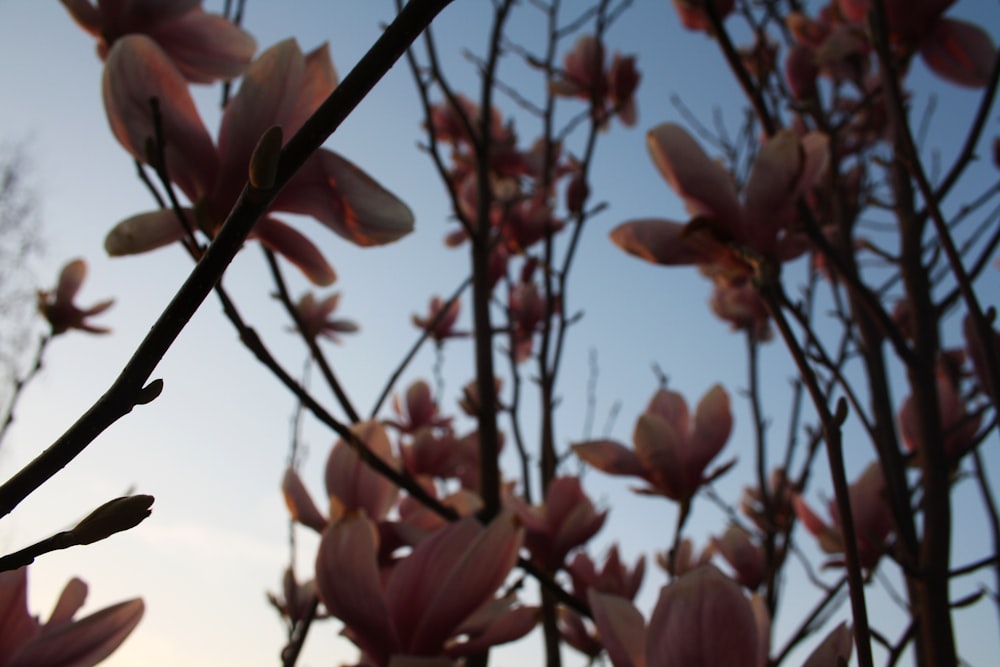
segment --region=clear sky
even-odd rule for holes
[[[211,296],[153,375],[165,379],[163,395],[110,428],[82,457],[2,522],[0,549],[11,550],[71,524],[98,504],[131,488],[157,496],[153,515],[141,527],[97,545],[46,556],[31,571],[31,608],[46,615],[64,581],[77,574],[92,584],[89,610],[139,594],[147,600],[146,618],[108,665],[273,666],[284,639],[282,625],[265,602],[264,591],[277,589],[287,557],[287,516],[278,488],[287,455],[293,400],[241,345]],[[591,351],[597,352],[595,422],[598,434],[619,400],[622,406],[610,434],[628,442],[634,422],[657,386],[652,364],[658,364],[692,404],[714,383],[722,381],[733,397],[737,429],[721,458],[740,456],[741,464],[718,487],[732,501],[751,472],[749,410],[739,391],[746,386],[744,342],[707,311],[709,285],[693,270],[652,267],[627,256],[608,242],[606,233],[622,220],[643,217],[685,218],[680,201],[656,173],[645,151],[644,130],[658,123],[682,120],[670,97],[677,94],[698,118],[709,118],[716,107],[732,130],[743,104],[715,46],[705,36],[681,31],[669,2],[637,0],[608,33],[609,49],[636,54],[643,79],[638,94],[639,124],[630,131],[616,123],[600,138],[592,199],[610,204],[584,237],[569,294],[570,310],[586,314],[570,335],[559,393],[558,436],[561,447],[584,437]],[[79,301],[84,304],[113,296],[117,305],[100,320],[115,329],[108,337],[65,336],[50,347],[44,370],[20,404],[15,426],[0,452],[0,470],[7,475],[50,443],[106,389],[190,268],[189,258],[177,247],[135,258],[109,260],[103,254],[103,235],[119,220],[154,206],[127,156],[110,135],[100,97],[101,66],[91,40],[55,1],[0,0],[0,141],[26,145],[48,248],[36,271],[47,287],[67,260],[82,255],[92,269]],[[417,334],[408,321],[434,294],[449,294],[469,270],[465,252],[445,249],[440,241],[451,228],[446,198],[426,156],[417,150],[422,121],[409,71],[401,62],[327,144],[360,165],[409,204],[416,214],[416,232],[392,247],[360,251],[308,220],[298,226],[321,246],[339,273],[342,314],[359,322],[363,333],[326,350],[354,403],[366,411]],[[245,24],[262,49],[293,35],[306,51],[327,40],[341,76],[349,70],[392,16],[392,1],[248,0]],[[627,492],[628,482],[589,473],[585,483],[595,500],[613,511],[591,552],[600,553],[616,539],[629,559],[669,547],[674,521],[673,508],[663,501],[638,498]],[[224,280],[245,315],[289,369],[300,369],[305,356],[273,299],[260,251],[252,244],[238,258]],[[486,1],[458,0],[435,24],[451,83],[472,96],[478,88],[474,65],[461,56],[463,48],[481,54],[488,30]],[[940,151],[945,165],[977,96],[930,80],[918,63],[913,79],[938,94],[928,150]],[[791,368],[779,343],[765,348],[763,388],[775,454],[784,442]],[[986,603],[975,614],[959,614],[971,665],[985,665],[1000,651],[995,619]],[[329,622],[314,628],[300,665],[323,665],[352,660],[356,653]],[[449,411],[471,373],[473,351],[466,341],[444,350],[444,402]],[[302,475],[318,499],[330,434],[308,422],[303,432],[308,451]],[[955,560],[962,563],[984,553],[982,523],[959,523]],[[511,34],[526,46],[538,49],[539,27],[529,3],[522,3]],[[802,582],[778,624],[778,644],[816,593]],[[988,26],[1000,26],[998,5],[966,0],[954,12]],[[500,74],[528,98],[543,92],[511,55]],[[702,501],[690,528],[698,543],[725,525]],[[202,87],[196,96],[209,130],[217,128],[219,89]],[[538,130],[500,94],[497,105],[515,119],[522,146],[530,145]],[[435,355],[425,349],[398,387],[431,374]],[[647,613],[665,576],[650,567],[640,600]],[[537,634],[508,658],[533,665],[542,653]],[[852,476],[873,458],[860,442],[846,452]],[[306,575],[316,541],[301,531],[299,574]],[[1000,302],[995,271],[979,284],[987,304]],[[809,497],[816,503],[827,485],[824,473]],[[998,459],[994,435],[987,446],[993,471]],[[524,410],[528,434],[535,433],[532,409]],[[307,286],[289,270],[296,295]],[[958,497],[975,501],[971,483]],[[951,344],[959,343],[953,326],[946,331]],[[924,91],[915,100],[918,109],[929,99]],[[998,133],[995,113],[987,137]],[[879,620],[893,613],[876,606]],[[219,12],[222,0],[205,6]]]

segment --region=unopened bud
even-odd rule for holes
[[[135,495],[114,499],[100,506],[83,519],[77,526],[70,531],[73,543],[82,545],[89,544],[102,540],[114,534],[132,528],[140,523],[151,514],[151,506],[154,501],[153,495]]]
[[[273,126],[264,132],[255,148],[250,161],[249,172],[249,180],[252,187],[262,190],[267,190],[274,186],[277,175],[279,159],[283,138],[281,126]]]

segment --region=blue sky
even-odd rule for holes
[[[153,517],[140,528],[101,544],[47,556],[32,570],[32,609],[45,614],[66,579],[77,574],[91,583],[91,608],[143,594],[148,613],[136,633],[107,665],[273,665],[283,640],[282,627],[264,601],[264,590],[275,590],[287,559],[285,510],[278,488],[287,453],[293,400],[244,349],[210,297],[154,374],[166,380],[163,395],[110,428],[82,457],[2,523],[0,547],[8,550],[58,530],[129,487],[157,496]],[[751,473],[749,411],[739,392],[746,384],[744,344],[706,309],[709,286],[694,270],[657,268],[628,257],[609,243],[606,233],[623,220],[650,216],[685,218],[680,201],[656,173],[645,151],[644,130],[661,122],[682,120],[670,97],[675,93],[702,119],[718,108],[731,129],[739,119],[742,101],[710,39],[680,30],[669,2],[637,1],[607,36],[610,49],[636,54],[643,77],[638,96],[639,124],[630,131],[615,123],[599,142],[592,199],[610,204],[583,238],[569,295],[570,308],[586,314],[571,334],[561,381],[558,436],[561,447],[584,436],[590,352],[596,350],[599,368],[594,397],[598,432],[618,401],[622,407],[610,434],[628,442],[635,419],[656,388],[653,363],[668,373],[670,385],[694,403],[717,381],[733,396],[737,428],[721,458],[740,456],[741,465],[718,487],[731,500]],[[46,285],[70,257],[85,256],[92,269],[80,299],[83,304],[113,296],[118,302],[101,320],[115,329],[110,337],[67,336],[49,348],[45,370],[22,400],[14,428],[0,453],[0,470],[13,471],[52,441],[105,390],[191,266],[186,255],[176,247],[136,258],[107,260],[102,238],[115,222],[154,205],[108,129],[99,94],[101,68],[91,38],[78,29],[58,3],[0,0],[0,141],[26,141],[48,248],[36,271]],[[298,225],[319,244],[338,271],[342,313],[360,322],[362,334],[327,352],[355,404],[366,411],[416,335],[408,317],[424,310],[431,295],[451,293],[468,272],[466,254],[441,247],[451,226],[446,198],[426,156],[415,148],[422,138],[417,98],[407,67],[399,63],[326,145],[356,162],[409,204],[418,218],[415,233],[394,246],[370,250],[355,249],[309,220]],[[344,75],[392,17],[392,2],[292,0],[278,4],[249,0],[245,24],[262,49],[293,35],[307,51],[328,40],[337,69]],[[613,510],[594,546],[597,553],[617,539],[628,557],[668,548],[675,518],[668,503],[630,495],[625,481],[588,473],[585,482],[594,499]],[[224,279],[245,315],[289,369],[300,369],[305,352],[287,332],[257,247],[247,247]],[[488,28],[483,2],[459,0],[442,15],[435,29],[453,86],[472,95],[478,78],[461,50],[481,51]],[[977,97],[931,80],[917,63],[913,80],[939,93],[928,150],[939,150],[945,164]],[[763,350],[764,386],[774,456],[784,441],[791,368],[780,344]],[[981,666],[999,651],[995,619],[986,605],[974,615],[960,614],[959,632],[970,632],[969,663]],[[348,661],[356,654],[328,622],[315,629],[300,665]],[[471,345],[459,342],[444,351],[444,403],[451,410],[472,366]],[[307,423],[304,479],[318,497],[330,434]],[[959,525],[955,562],[979,555],[983,525],[973,520]],[[510,57],[500,75],[528,96],[541,95],[540,84]],[[816,593],[804,583],[778,624],[778,643]],[[725,525],[703,502],[690,527],[698,543]],[[954,12],[987,26],[1000,24],[997,7],[965,1]],[[529,5],[515,15],[516,36],[527,45],[538,45],[538,24]],[[217,128],[219,89],[202,87],[196,95],[208,128]],[[514,116],[523,147],[531,143],[537,130],[501,95],[499,108]],[[431,374],[435,355],[425,349],[398,386]],[[858,472],[872,457],[862,442],[848,445],[848,470]],[[664,578],[653,567],[639,599],[648,611]],[[535,636],[509,656],[530,663],[541,653]],[[996,274],[992,271],[979,285],[987,303],[998,304]],[[305,573],[315,541],[302,535],[300,573]],[[823,480],[809,494],[816,505],[829,485]],[[533,410],[524,409],[527,433],[534,434]],[[957,497],[976,502],[968,482]],[[995,435],[988,446],[994,471],[997,461]],[[296,295],[307,286],[289,271]],[[875,604],[879,620],[895,613]],[[975,185],[950,203],[957,209]],[[959,341],[953,326],[945,331],[952,345]],[[994,114],[987,137],[998,131]]]

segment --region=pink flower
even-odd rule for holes
[[[687,210],[694,218],[687,224],[661,219],[644,219],[627,222],[614,229],[610,237],[622,249],[650,262],[666,265],[697,264],[710,275],[728,282],[742,282],[754,272],[744,259],[745,249],[762,256],[785,261],[805,250],[804,242],[788,230],[796,217],[796,201],[817,183],[826,165],[827,138],[813,131],[800,139],[792,130],[782,130],[763,145],[754,162],[741,199],[730,175],[716,162],[708,158],[694,139],[680,126],[668,123],[653,128],[647,135],[647,144],[654,163],[670,185],[684,200]]]
[[[139,161],[147,160],[146,143],[156,136],[149,99],[155,97],[160,101],[166,166],[173,181],[195,206],[184,210],[191,224],[213,238],[247,181],[251,155],[261,136],[272,126],[281,126],[285,138],[292,136],[335,86],[337,78],[326,45],[304,56],[294,40],[286,40],[266,51],[250,66],[239,89],[225,109],[216,147],[196,111],[186,84],[160,48],[146,36],[132,35],[118,40],[109,53],[104,79],[104,99],[111,127],[121,144]],[[270,209],[311,216],[351,242],[363,246],[389,243],[412,231],[413,217],[408,207],[354,165],[331,151],[321,149],[313,155],[277,196]],[[118,224],[108,235],[105,246],[110,255],[137,254],[183,239],[186,233],[172,210],[160,210],[135,216]],[[266,214],[257,224],[252,235],[296,264],[316,285],[331,284],[336,275],[313,243],[291,227]]]
[[[734,331],[746,331],[751,333],[757,341],[766,341],[771,339],[772,333],[766,306],[751,284],[745,283],[734,285],[726,283],[717,283],[714,287],[710,301],[710,305],[714,313],[721,319],[730,323],[731,327]]]
[[[750,590],[754,590],[760,586],[766,575],[766,568],[765,555],[762,545],[751,540],[749,533],[744,529],[735,524],[731,524],[721,537],[713,537],[711,543],[714,551],[722,556],[731,567],[735,575],[736,581]]]
[[[87,322],[87,318],[101,313],[108,309],[115,301],[105,300],[85,309],[80,308],[73,302],[87,274],[87,265],[83,259],[76,259],[65,265],[61,272],[57,286],[54,291],[38,291],[38,309],[51,326],[53,335],[58,335],[72,329],[98,334],[109,333],[109,328],[95,326]]]
[[[579,38],[573,49],[564,56],[564,65],[560,78],[554,80],[551,85],[552,93],[561,96],[579,98],[597,105],[594,110],[595,117],[605,123],[608,116],[606,102],[610,102],[613,112],[617,113],[625,126],[633,126],[636,120],[636,112],[634,95],[641,77],[635,66],[635,57],[615,53],[610,67],[605,69],[605,51],[600,41],[594,35],[586,35]]]
[[[42,625],[27,609],[27,567],[0,573],[0,667],[30,667],[42,665],[50,667],[89,667],[102,661],[117,649],[140,621],[144,610],[143,601],[138,598],[113,605],[79,620],[72,618],[84,603],[87,593],[87,585],[79,579],[73,578],[65,587],[48,621]]]
[[[319,302],[312,292],[306,292],[295,305],[304,326],[306,336],[311,339],[322,336],[336,343],[340,342],[340,334],[358,332],[358,325],[351,320],[341,319],[333,319],[332,315],[339,303],[340,293],[334,293]]]
[[[440,415],[437,403],[434,399],[429,385],[424,380],[419,380],[412,383],[407,389],[405,395],[405,401],[401,402],[398,393],[393,396],[392,406],[399,419],[385,422],[404,433],[413,434],[425,429],[441,427],[447,427],[452,419]]]
[[[86,31],[98,39],[97,52],[102,61],[106,59],[113,44],[120,38],[130,34],[143,34],[155,41],[167,55],[172,63],[189,82],[209,83],[218,79],[232,79],[242,74],[252,58],[256,48],[255,39],[222,16],[206,14],[202,9],[200,0],[97,0],[96,6],[89,0],[61,0],[76,22]]]
[[[884,4],[888,28],[894,46],[906,57],[918,50],[929,68],[944,79],[956,84],[969,87],[983,87],[990,81],[990,75],[996,56],[996,49],[988,33],[981,28],[968,22],[946,18],[942,15],[954,4],[956,0],[887,0]],[[839,0],[839,6],[845,17],[863,24],[870,8],[870,0]]]
[[[869,569],[874,567],[885,550],[885,544],[892,530],[892,521],[885,497],[885,484],[880,465],[876,462],[869,465],[862,474],[849,488],[849,497],[855,526],[858,553],[861,567]],[[843,553],[844,545],[839,516],[835,500],[829,501],[828,509],[832,523],[826,523],[815,514],[799,494],[794,497],[795,512],[808,531],[818,538],[819,545],[825,553]],[[835,565],[843,562],[838,560],[830,563]]]
[[[658,494],[679,502],[688,501],[702,484],[704,470],[726,443],[733,426],[728,395],[721,386],[715,385],[700,401],[692,424],[685,399],[678,393],[664,389],[659,390],[637,422],[633,436],[634,450],[609,440],[593,441],[574,445],[573,449],[584,461],[609,474],[637,476],[645,480],[650,487],[639,489],[639,493]]]
[[[745,597],[739,585],[711,565],[703,565],[681,576],[662,588],[655,608],[647,626],[640,613],[627,599],[591,590],[588,598],[605,648],[614,667],[655,667],[679,665],[686,667],[728,667],[735,665],[762,667],[767,664],[770,624],[762,600],[756,595],[751,601]]]
[[[495,644],[511,641],[524,635],[535,625],[537,612],[529,607],[513,607],[513,599],[493,597],[516,562],[524,531],[510,512],[503,512],[485,528],[471,516],[441,528],[416,545],[409,554],[381,573],[378,568],[379,536],[373,523],[363,515],[352,513],[332,523],[323,534],[316,561],[316,579],[321,599],[329,612],[345,623],[344,634],[362,649],[364,664],[383,667],[394,657],[457,657],[475,653]]]
[[[465,337],[469,333],[456,330],[455,326],[460,310],[460,301],[456,299],[447,305],[447,310],[441,315],[442,311],[446,308],[444,300],[436,296],[431,299],[427,317],[412,315],[411,320],[415,326],[429,331],[429,335],[440,345],[445,340],[449,338]]]
[[[598,513],[593,504],[583,490],[577,477],[557,477],[551,481],[547,490],[544,504],[530,507],[521,497],[511,494],[507,500],[509,505],[517,514],[526,529],[525,544],[535,561],[550,572],[562,567],[566,556],[571,550],[584,544],[600,530],[607,516],[607,511]]]

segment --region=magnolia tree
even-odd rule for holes
[[[958,606],[1000,618],[1000,528],[983,452],[996,425],[1000,352],[993,311],[975,289],[1000,241],[996,210],[1000,145],[988,126],[1000,65],[989,31],[949,16],[951,1],[852,0],[818,3],[675,0],[676,21],[715,42],[746,98],[747,112],[736,136],[698,121],[643,125],[651,163],[629,168],[657,170],[688,213],[687,218],[620,220],[610,242],[641,260],[671,267],[696,266],[712,286],[711,310],[745,340],[749,378],[744,397],[718,383],[699,398],[660,386],[645,405],[624,406],[636,419],[631,443],[598,438],[568,443],[556,436],[558,381],[579,305],[569,300],[579,241],[605,209],[594,174],[596,147],[611,126],[637,126],[636,93],[646,67],[612,38],[629,1],[490,3],[491,28],[481,53],[469,57],[479,76],[477,89],[456,90],[434,37],[433,21],[450,0],[397,2],[397,18],[342,81],[325,45],[305,53],[293,38],[261,47],[240,25],[242,5],[211,16],[196,1],[63,1],[73,20],[96,38],[104,69],[101,93],[114,138],[134,159],[155,208],[112,225],[103,244],[110,255],[135,255],[180,243],[195,262],[190,275],[107,393],[44,453],[0,487],[4,516],[134,406],[155,400],[163,383],[149,380],[161,357],[208,294],[215,291],[241,341],[337,440],[328,457],[323,501],[297,475],[294,452],[281,485],[292,519],[320,536],[313,572],[285,572],[283,592],[270,596],[289,632],[281,663],[292,666],[312,633],[339,631],[358,647],[360,665],[485,665],[492,647],[540,632],[546,665],[559,665],[567,650],[617,665],[870,665],[907,659],[923,667],[960,664],[963,653],[952,616]],[[415,214],[374,175],[321,145],[399,58],[412,72],[429,162],[454,217],[444,244],[469,255],[469,279],[416,314],[413,346],[368,415],[351,403],[351,379],[332,366],[323,349],[358,328],[336,314],[340,293],[314,291],[294,299],[280,257],[320,290],[334,284],[336,273],[315,240],[280,219],[281,212],[308,216],[358,247],[394,243],[413,229]],[[247,241],[259,241],[290,323],[337,404],[328,406],[271,353],[218,280]],[[657,497],[674,530],[648,578],[645,557],[626,563],[615,545],[597,559],[588,544],[598,531],[614,532],[615,508],[597,509],[578,474],[583,467],[632,480],[635,492]],[[931,172],[922,151],[909,74],[915,58],[950,85],[981,90],[980,102],[952,162]],[[69,531],[5,557],[2,604],[24,617],[24,565],[47,551],[105,538],[146,518],[151,497],[111,500]],[[423,344],[443,348],[470,337],[475,359],[456,414],[448,411],[430,379],[395,386]],[[758,355],[763,345],[784,346],[797,367],[787,446],[769,442]],[[74,261],[39,305],[55,336],[71,329],[100,332],[88,319],[111,304],[82,309],[73,302],[86,268]],[[141,601],[103,611],[81,633],[101,649],[76,661],[53,658],[44,664],[92,664],[112,650],[139,620]],[[984,516],[994,547],[975,555],[954,548],[954,490],[961,485],[978,486],[980,501],[960,508]],[[43,664],[22,656],[66,617],[61,603],[49,624],[19,636],[3,627],[0,654],[14,664]],[[740,449],[744,467],[716,460],[732,434],[734,401],[748,402],[753,443]],[[221,126],[206,128],[190,93],[192,84],[223,82]],[[690,540],[693,507],[708,503],[729,515],[702,550]],[[772,622],[792,594],[812,608],[778,643]],[[501,58],[518,59],[541,83],[532,93],[503,79]],[[982,571],[994,577],[993,589],[955,599],[954,580]],[[530,13],[543,38],[528,44],[509,28],[513,12]],[[871,463],[851,479],[843,460],[846,431]],[[890,596],[898,603],[902,629],[868,613],[874,599]],[[714,482],[743,471],[749,475],[742,497],[723,497]],[[634,603],[644,578],[661,587],[652,609]],[[963,344],[946,348],[943,333],[961,327]],[[515,449],[516,466],[500,467],[503,447]],[[827,508],[816,509],[817,489],[832,489]],[[814,544],[829,557],[811,564]]]

